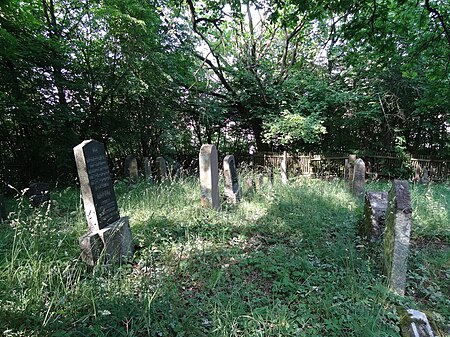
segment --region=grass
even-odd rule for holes
[[[79,256],[78,238],[86,231],[87,227],[77,188],[52,192],[52,204],[33,211],[23,199],[7,206],[15,211],[0,229],[0,332],[5,336],[328,336],[399,336],[399,304],[424,310],[432,317],[438,336],[447,336],[450,323],[450,295],[448,285],[450,270],[449,185],[412,186],[412,200],[414,211],[414,226],[406,297],[400,298],[387,291],[379,260],[372,247],[357,237],[357,224],[362,212],[362,204],[347,192],[343,182],[299,179],[282,186],[277,181],[273,188],[267,184],[254,193],[244,191],[243,201],[238,205],[223,203],[220,211],[200,208],[198,181],[188,178],[179,182],[167,183],[157,186],[143,182],[130,187],[124,182],[118,182],[116,189],[121,216],[129,215],[135,243],[138,248],[131,263],[120,267],[100,266],[89,268],[82,263]],[[389,186],[382,183],[371,183],[368,188],[389,190]]]

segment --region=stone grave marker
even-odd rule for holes
[[[45,202],[50,201],[50,193],[49,188],[50,190],[49,184],[42,182],[35,182],[37,183],[32,183],[28,189],[26,189],[25,196],[29,197],[30,204],[34,207],[38,207],[44,203]]]
[[[414,337],[433,337],[435,336],[432,329],[427,317],[426,314],[420,311],[412,309],[408,309],[407,312],[409,314],[408,327],[402,327],[402,332],[409,336]]]
[[[268,179],[270,186],[273,186],[274,180],[273,167],[271,166],[268,171]]]
[[[383,232],[385,227],[385,222],[388,198],[388,192],[378,192],[368,191],[365,195],[365,204],[364,209],[363,218],[360,224],[360,235],[365,238],[367,238],[371,241],[374,242],[378,240]]]
[[[348,159],[347,174],[347,182],[350,189],[350,190],[354,189],[352,188],[353,184],[354,166],[355,163],[357,158],[356,159],[356,155],[352,154],[350,154]]]
[[[428,170],[426,167],[423,171],[423,174],[421,178],[420,177],[420,182],[423,184],[427,185],[431,182],[430,181]]]
[[[288,171],[287,173],[288,165],[288,158],[287,151],[284,151],[280,167],[281,167],[281,180],[283,184],[287,184],[288,180]]]
[[[137,182],[139,178],[138,165],[136,157],[132,155],[128,155],[125,159],[124,166],[125,176],[129,177],[131,183],[135,183]]]
[[[384,233],[383,262],[385,273],[388,278],[390,288],[399,295],[404,295],[406,282],[407,262],[409,251],[409,247],[412,219],[412,211],[409,186],[408,182],[403,180],[394,180],[393,184],[388,196],[388,206],[386,216],[386,228]]]
[[[8,219],[7,218],[7,214],[5,204],[4,198],[3,194],[0,193],[0,221]]]
[[[237,173],[234,156],[232,155],[228,155],[224,158],[223,163],[224,187],[224,194],[232,201],[230,202],[236,203],[240,201],[240,192]]]
[[[363,160],[359,158],[355,161],[353,169],[353,176],[352,191],[353,195],[358,196],[356,197],[361,197],[364,195],[365,179],[365,174],[366,170],[365,168],[365,164]]]
[[[88,225],[88,233],[80,238],[80,242],[81,254],[83,261],[90,265],[95,265],[100,258],[104,257],[106,263],[113,262],[117,262],[121,263],[132,256],[133,252],[133,247],[130,227],[128,217],[120,218],[115,195],[104,146],[103,144],[94,140],[87,140],[73,148],[76,162],[84,208]]]
[[[258,176],[258,188],[261,189],[263,188],[264,184],[264,175],[261,173],[259,173]]]
[[[252,178],[248,178],[246,182],[247,186],[247,193],[250,194],[256,193],[256,183],[254,179]]]
[[[218,176],[218,153],[216,147],[213,145],[207,144],[203,144],[200,150],[199,157],[199,169],[200,181],[201,195],[202,205],[207,207],[218,208],[219,206]]]
[[[152,176],[151,161],[148,157],[144,157],[143,165],[144,167],[144,172],[145,178],[147,181],[151,181],[152,180]]]
[[[158,157],[155,159],[156,175],[156,179],[159,183],[160,182],[167,180],[168,176],[167,165],[166,160],[162,157]]]

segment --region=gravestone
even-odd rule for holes
[[[359,158],[355,161],[353,169],[353,178],[352,191],[353,195],[358,196],[356,197],[361,197],[364,195],[365,177],[365,164],[363,160]]]
[[[0,194],[0,221],[8,219],[7,218],[6,208],[5,205],[4,198],[3,194]]]
[[[147,157],[144,157],[143,165],[144,167],[144,171],[145,179],[148,181],[152,180],[152,179],[151,160]]]
[[[347,182],[350,189],[351,190],[353,190],[353,183],[354,169],[354,165],[356,161],[356,155],[352,154],[353,155],[349,155],[348,162],[348,168],[347,172],[348,174],[348,178]]]
[[[124,166],[125,176],[129,177],[131,183],[135,183],[137,182],[139,178],[138,165],[136,157],[132,155],[128,155],[125,159]]]
[[[76,162],[84,208],[88,225],[88,233],[80,238],[81,257],[88,265],[95,265],[102,256],[107,263],[114,262],[121,263],[132,256],[133,252],[133,247],[128,217],[120,218],[115,195],[104,146],[103,144],[94,140],[87,140],[73,148]]]
[[[365,194],[365,204],[364,209],[363,218],[360,224],[360,233],[361,237],[367,238],[371,241],[374,242],[378,240],[383,232],[385,227],[385,222],[388,200],[388,192],[374,192],[370,191]]]
[[[268,179],[270,186],[273,186],[274,180],[273,167],[270,167],[268,173]]]
[[[258,185],[259,189],[262,189],[264,185],[264,175],[261,173],[259,173],[258,176]]]
[[[347,159],[345,159],[344,168],[344,180],[347,181],[348,181],[349,177],[348,175],[349,173],[349,160]]]
[[[34,207],[38,207],[44,203],[50,200],[49,184],[41,182],[36,182],[38,183],[34,183],[30,184],[30,187],[26,190],[25,195],[29,198],[30,204]]]
[[[405,327],[402,326],[402,332],[409,336],[414,337],[433,337],[435,336],[428,320],[426,314],[420,311],[412,309],[408,309],[407,311],[409,318],[407,321],[407,326]]]
[[[288,158],[287,153],[288,152],[284,151],[280,167],[281,167],[281,180],[283,184],[287,184],[288,178],[288,171],[287,173],[288,165]]]
[[[404,295],[406,282],[407,262],[411,229],[412,217],[412,211],[409,186],[408,182],[403,180],[394,180],[393,184],[388,196],[388,206],[386,216],[386,228],[384,234],[384,243],[383,252],[384,258],[383,262],[385,274],[387,275],[390,289],[400,295]]]
[[[246,182],[247,186],[247,193],[252,194],[256,193],[256,184],[253,178],[248,178]]]
[[[232,155],[228,155],[224,158],[223,163],[224,187],[224,194],[234,203],[240,202],[240,192],[237,173],[234,156]]]
[[[213,145],[207,144],[203,144],[200,150],[199,157],[199,169],[200,181],[201,195],[202,205],[206,207],[219,208],[218,176],[218,153],[216,147]]]
[[[158,157],[155,159],[156,175],[156,180],[159,182],[167,180],[168,177],[167,166],[166,160],[162,157]]]
[[[428,185],[430,183],[429,172],[428,174],[428,169],[425,168],[423,171],[423,174],[421,178],[420,177],[420,182],[423,184]]]

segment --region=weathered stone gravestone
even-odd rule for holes
[[[94,140],[86,140],[74,148],[74,152],[80,184],[81,191],[86,217],[88,224],[88,233],[80,238],[80,242],[81,254],[83,261],[90,265],[95,265],[102,257],[106,263],[115,262],[122,263],[132,256],[134,248],[132,241],[131,231],[129,224],[128,217],[120,218],[116,199],[104,146],[103,144]]]
[[[420,177],[420,182],[423,184],[428,185],[430,183],[429,172],[428,174],[428,169],[425,168],[423,171],[423,174],[421,178]]]
[[[203,144],[200,150],[199,157],[199,169],[200,181],[201,195],[202,205],[207,207],[218,208],[219,206],[218,178],[218,153],[216,147],[213,145],[207,144]]]
[[[383,250],[384,260],[384,269],[389,281],[389,287],[395,292],[400,295],[404,295],[406,282],[407,261],[409,250],[409,246],[412,218],[412,209],[411,205],[409,185],[407,181],[399,180],[394,180],[391,190],[388,196],[388,206],[386,216],[386,228],[384,234],[384,246]]]
[[[435,336],[428,320],[426,314],[420,311],[412,309],[408,309],[407,312],[409,316],[407,327],[402,327],[402,332],[412,337],[433,337]]]
[[[353,183],[354,169],[354,165],[356,161],[356,155],[353,154],[349,156],[347,164],[347,182],[350,189],[352,190]]]
[[[248,178],[246,182],[247,186],[247,192],[248,194],[252,194],[256,193],[256,183],[253,178]]]
[[[167,180],[168,177],[167,166],[166,160],[162,157],[158,157],[155,159],[156,175],[156,180],[159,182]]]
[[[223,163],[224,187],[224,194],[230,199],[232,203],[236,203],[240,201],[240,190],[238,181],[238,177],[236,168],[234,156],[232,155],[228,155],[224,158]]]
[[[365,202],[363,218],[360,224],[360,235],[365,238],[368,238],[370,241],[374,242],[378,240],[383,232],[385,227],[385,223],[388,200],[388,192],[372,192],[370,191],[365,194]]]
[[[281,180],[283,184],[287,184],[288,180],[288,158],[287,153],[288,152],[284,151],[280,167],[281,169]]]
[[[45,202],[50,201],[50,195],[49,188],[50,190],[49,184],[41,182],[36,182],[38,183],[32,183],[28,189],[26,189],[25,196],[29,197],[30,204],[34,207],[38,207],[44,203]]]
[[[152,180],[152,176],[151,161],[148,157],[144,157],[143,165],[144,167],[144,171],[145,179],[148,181]]]
[[[349,173],[349,160],[347,159],[345,159],[344,166],[344,180],[347,181],[348,181],[349,177],[348,175]]]
[[[261,173],[259,173],[258,176],[258,188],[261,189],[263,188],[264,184],[264,175]]]
[[[125,175],[129,177],[131,183],[135,183],[137,182],[139,178],[138,165],[136,157],[132,155],[128,155],[125,159],[124,166]]]
[[[365,178],[365,174],[366,170],[365,168],[365,164],[363,160],[359,158],[355,161],[353,169],[352,190],[353,195],[360,197],[364,196]]]
[[[273,186],[274,180],[273,167],[270,167],[268,173],[268,179],[270,186]]]
[[[7,218],[7,214],[5,205],[4,198],[3,194],[0,194],[0,221],[8,219]]]

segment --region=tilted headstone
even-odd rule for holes
[[[50,200],[49,184],[41,182],[36,182],[38,183],[34,183],[30,184],[30,187],[26,190],[25,195],[29,198],[30,204],[34,207],[38,207],[44,203]]]
[[[155,159],[156,175],[156,180],[159,182],[167,180],[168,177],[167,166],[166,160],[162,157],[158,157]]]
[[[128,217],[120,218],[115,195],[104,146],[103,144],[94,140],[86,140],[74,148],[74,153],[76,162],[84,208],[88,224],[88,233],[80,238],[81,257],[88,265],[95,265],[102,256],[106,262],[122,262],[132,256],[133,252],[133,247]]]
[[[427,317],[426,314],[420,311],[412,309],[408,309],[407,312],[409,315],[408,323],[407,327],[402,327],[402,332],[409,336],[414,337],[433,337],[435,336],[432,329]]]
[[[384,269],[389,281],[389,287],[395,292],[400,295],[404,295],[406,282],[407,262],[409,247],[412,219],[412,211],[409,186],[408,182],[403,180],[394,180],[391,190],[388,196],[388,207],[386,217],[386,228],[384,234],[384,245],[383,249],[384,261]]]
[[[103,144],[94,140],[88,140],[83,142],[74,148],[75,157],[78,173],[85,212],[90,232],[104,228],[115,221],[119,220],[119,213],[116,198],[110,173],[104,146]]]
[[[4,198],[3,194],[0,194],[0,221],[8,219],[7,218],[7,214],[5,204]]]
[[[223,163],[224,187],[224,194],[234,203],[240,202],[240,192],[237,173],[234,156],[232,155],[228,155],[224,158]]]
[[[130,181],[130,182],[135,183],[137,182],[139,178],[138,165],[136,157],[132,155],[129,155],[125,158],[124,165],[125,176],[129,177]]]
[[[363,160],[359,158],[355,161],[353,169],[353,178],[352,191],[353,195],[360,197],[364,196],[365,180],[365,174],[366,170],[365,168],[365,164]]]
[[[288,178],[288,171],[287,173],[288,167],[288,158],[287,153],[288,152],[284,151],[280,167],[281,167],[281,180],[283,184],[287,184]]]
[[[144,172],[145,178],[147,181],[152,180],[152,176],[151,161],[148,157],[144,157],[143,165],[144,167]]]
[[[374,242],[378,240],[383,232],[385,227],[385,223],[388,200],[388,192],[374,192],[370,191],[365,194],[365,202],[363,218],[360,224],[360,235],[365,238],[367,238],[371,241]]]
[[[213,145],[207,144],[203,144],[200,150],[199,157],[199,169],[200,181],[201,195],[202,205],[209,207],[215,208],[219,207],[218,175],[218,153],[216,147]]]

